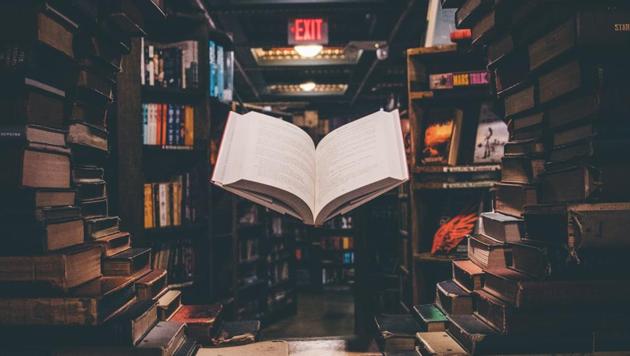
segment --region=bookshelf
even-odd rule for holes
[[[407,240],[409,244],[400,248],[409,250],[404,252],[407,264],[400,266],[402,304],[409,306],[430,302],[434,299],[436,283],[449,278],[451,270],[450,261],[458,256],[455,249],[448,255],[441,254],[431,255],[433,236],[441,225],[467,208],[479,212],[490,209],[490,190],[500,178],[500,166],[498,162],[476,163],[475,150],[479,144],[477,136],[483,102],[491,108],[493,104],[484,62],[476,53],[460,49],[455,44],[424,48],[415,48],[407,50],[409,115],[411,138],[410,170],[412,177],[405,193],[401,193],[403,209],[409,209],[410,219],[406,229],[401,227],[400,231],[402,244]],[[442,154],[440,146],[429,146],[429,131],[435,116],[445,110],[453,110],[460,119],[453,119],[451,141],[447,141],[448,157],[438,162],[432,161],[433,150],[439,151],[438,156]]]
[[[193,266],[184,266],[193,269],[192,276],[172,279],[169,283],[171,288],[182,289],[185,303],[209,303],[217,299],[217,293],[214,287],[214,242],[212,238],[212,212],[211,189],[207,180],[211,173],[210,160],[210,130],[217,116],[227,116],[226,104],[219,104],[210,98],[209,85],[209,57],[208,44],[218,32],[209,29],[205,18],[198,12],[171,9],[162,16],[154,16],[147,27],[147,36],[135,39],[130,53],[123,64],[125,69],[119,82],[119,90],[127,99],[118,103],[117,112],[117,126],[116,161],[118,165],[118,201],[126,203],[120,205],[120,213],[132,234],[133,246],[152,246],[158,249],[153,259],[159,258],[160,249],[170,250],[167,264],[172,266],[173,254],[180,250],[195,254]],[[149,85],[147,74],[147,47],[149,43],[157,47],[174,48],[176,43],[180,46],[176,53],[188,56],[196,65],[196,73],[170,70],[169,74],[179,76],[179,81],[169,86]],[[145,189],[147,183],[154,187],[160,183],[168,183],[167,192],[174,194],[176,184],[181,183],[182,216],[177,220],[174,216],[170,224],[159,224],[160,215],[156,215],[153,226],[145,228]],[[193,131],[193,137],[183,144],[185,132],[179,142],[176,138],[161,142],[147,140],[147,102],[170,105],[179,110],[182,132]],[[184,126],[184,107],[192,108],[191,126]],[[228,36],[222,35],[220,41],[227,41]],[[153,201],[154,207],[159,202],[159,198]],[[227,47],[232,44],[221,42]]]

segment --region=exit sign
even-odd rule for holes
[[[288,28],[288,42],[290,45],[311,44],[328,44],[328,24],[325,18],[295,18],[289,19]]]

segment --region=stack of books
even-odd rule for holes
[[[440,282],[435,305],[422,306],[419,318],[435,328],[446,329],[448,336],[472,354],[498,353],[619,352],[630,350],[627,321],[630,312],[623,297],[630,289],[630,276],[624,262],[630,250],[630,241],[622,231],[630,218],[630,189],[623,182],[630,170],[620,157],[630,152],[626,79],[630,72],[618,54],[627,46],[630,35],[622,29],[630,14],[629,6],[617,2],[545,1],[517,2],[467,0],[458,10],[456,18],[459,28],[472,28],[473,48],[486,50],[497,96],[505,104],[505,115],[509,123],[511,140],[505,147],[506,156],[502,163],[502,182],[497,187],[494,212],[481,214],[481,234],[469,238],[468,260],[453,262],[453,281]],[[424,349],[433,349],[430,335],[421,332],[418,337]],[[436,313],[426,312],[436,308],[447,318],[434,318]]]
[[[130,248],[130,234],[119,229],[120,218],[109,215],[104,167],[108,155],[107,112],[114,98],[113,91],[123,52],[128,51],[129,36],[141,30],[136,2],[114,1],[96,5],[79,1],[28,1],[2,3],[0,11],[0,31],[3,41],[0,47],[1,106],[6,114],[0,122],[0,144],[3,150],[1,161],[6,171],[0,175],[0,194],[7,203],[0,213],[0,219],[5,227],[5,244],[0,261],[0,328],[4,334],[3,347],[6,352],[19,354],[42,351],[62,354],[133,353],[170,355],[181,348],[194,349],[196,345],[187,340],[184,323],[171,321],[158,322],[165,284],[165,271],[150,271],[151,249]]]

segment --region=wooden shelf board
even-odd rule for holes
[[[466,189],[486,189],[494,187],[497,181],[473,181],[469,182],[425,182],[415,183],[414,188],[416,190],[443,190]]]
[[[414,167],[413,171],[418,174],[427,173],[469,173],[486,172],[501,171],[501,164],[493,164],[491,165],[472,165],[450,166],[432,166],[428,165],[422,166],[418,166]]]
[[[414,256],[414,260],[417,262],[424,262],[445,263],[449,263],[456,259],[454,258],[456,257],[446,256],[434,256],[429,252],[426,252],[422,253],[415,253]]]
[[[407,56],[421,56],[425,55],[446,54],[452,54],[457,53],[457,44],[450,44],[448,45],[441,45],[429,47],[425,47],[413,48],[407,49]]]

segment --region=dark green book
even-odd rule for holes
[[[425,331],[431,332],[436,331],[442,331],[446,330],[448,320],[444,314],[436,305],[432,304],[425,304],[421,305],[417,305],[412,307],[414,315],[421,325]]]

